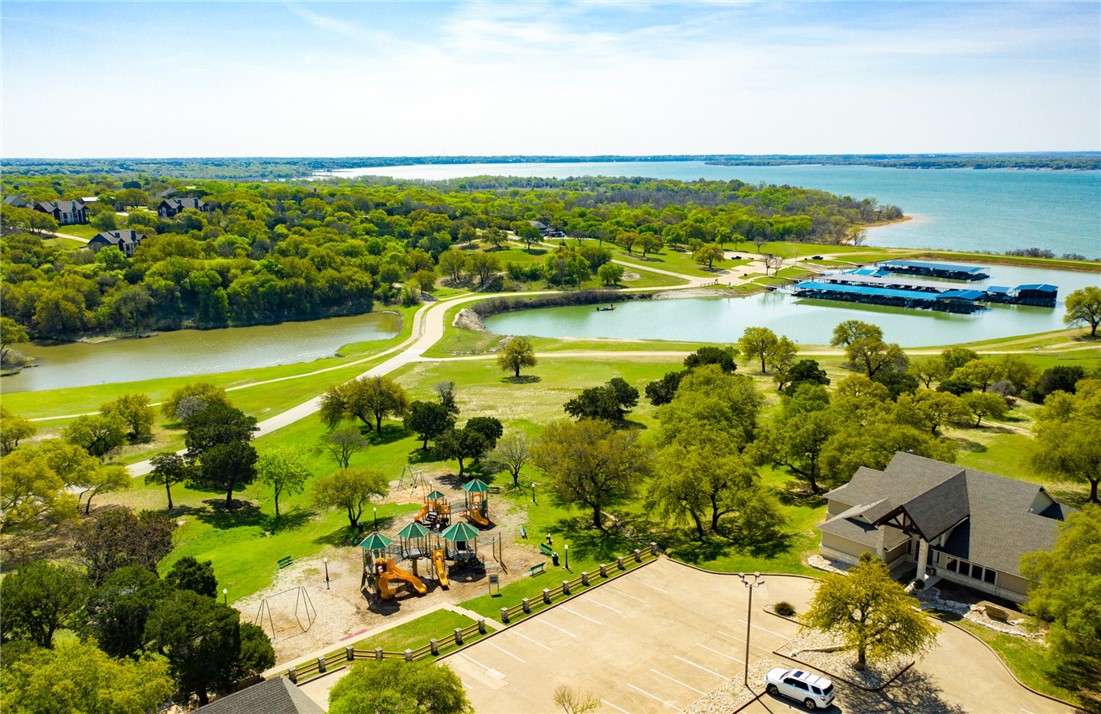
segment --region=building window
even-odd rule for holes
[[[954,558],[948,557],[945,568],[953,572],[957,572],[958,565],[958,561]]]
[[[983,578],[984,581],[991,584],[995,584],[996,571],[991,569],[986,569]]]

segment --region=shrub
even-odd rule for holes
[[[774,605],[774,611],[779,615],[787,617],[795,617],[796,611],[793,605],[786,601],[780,601]]]

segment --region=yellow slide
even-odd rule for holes
[[[422,507],[421,511],[414,518],[414,520],[419,521],[425,517],[429,511],[429,503],[425,502]]]
[[[480,527],[486,528],[490,526],[488,519],[482,515],[478,509],[471,509],[467,511],[468,518]]]
[[[395,565],[392,559],[380,560],[380,571],[377,578],[379,593],[383,599],[391,599],[395,596],[395,592],[391,585],[391,580],[402,580],[408,582],[419,595],[427,593],[427,588],[420,579]]]
[[[439,584],[445,588],[449,588],[449,582],[447,572],[447,565],[445,561],[445,554],[443,549],[435,549],[432,554],[432,560],[434,564]]]

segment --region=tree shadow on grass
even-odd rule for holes
[[[393,443],[406,437],[410,434],[402,426],[395,424],[389,424],[383,423],[381,433],[374,432],[373,430],[368,434],[364,434],[369,440],[371,445],[383,445]]]
[[[335,546],[345,546],[352,545],[359,535],[358,529],[354,529],[347,525],[343,525],[330,532],[317,537],[313,542],[319,544]],[[368,516],[365,531],[373,530],[370,516]]]
[[[419,446],[407,454],[407,463],[412,464],[421,464],[439,461],[432,448],[423,449]]]
[[[772,559],[789,551],[792,546],[793,534],[776,529],[768,528],[744,530],[729,537],[730,543],[739,551],[760,558]]]
[[[774,488],[777,498],[781,504],[788,506],[798,506],[815,508],[827,504],[824,495],[813,493],[806,484],[793,478]]]
[[[277,518],[271,515],[268,519],[268,530],[273,534],[282,532],[295,530],[304,526],[317,515],[316,510],[297,508],[289,512],[284,512]]]
[[[195,514],[197,519],[218,529],[223,530],[244,526],[256,526],[265,527],[268,519],[266,515],[261,512],[259,506],[250,502],[233,499],[233,511],[227,510],[224,498],[219,499],[207,499],[202,502],[207,505],[207,509],[197,510]]]
[[[531,384],[541,382],[541,377],[534,375],[522,375],[518,377],[513,376],[509,377],[505,377],[500,380],[501,382],[513,384]]]
[[[978,442],[962,437],[946,437],[945,440],[950,442],[957,446],[960,451],[975,453],[984,453],[988,451],[987,446]],[[1012,430],[1002,430],[1009,433]]]

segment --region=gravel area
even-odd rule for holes
[[[774,659],[765,659],[751,662],[749,673],[750,686],[755,687],[757,691],[745,688],[742,680],[730,681],[709,693],[684,710],[686,714],[728,714],[744,706],[764,691],[764,676],[771,669],[777,667],[787,668],[790,664]]]
[[[908,658],[894,658],[890,660],[870,663],[864,671],[853,670],[855,655],[850,651],[825,651],[840,646],[840,640],[830,633],[807,632],[797,636],[778,650],[779,654],[790,657],[822,671],[834,678],[846,680],[867,688],[878,688],[883,686],[913,661]]]

